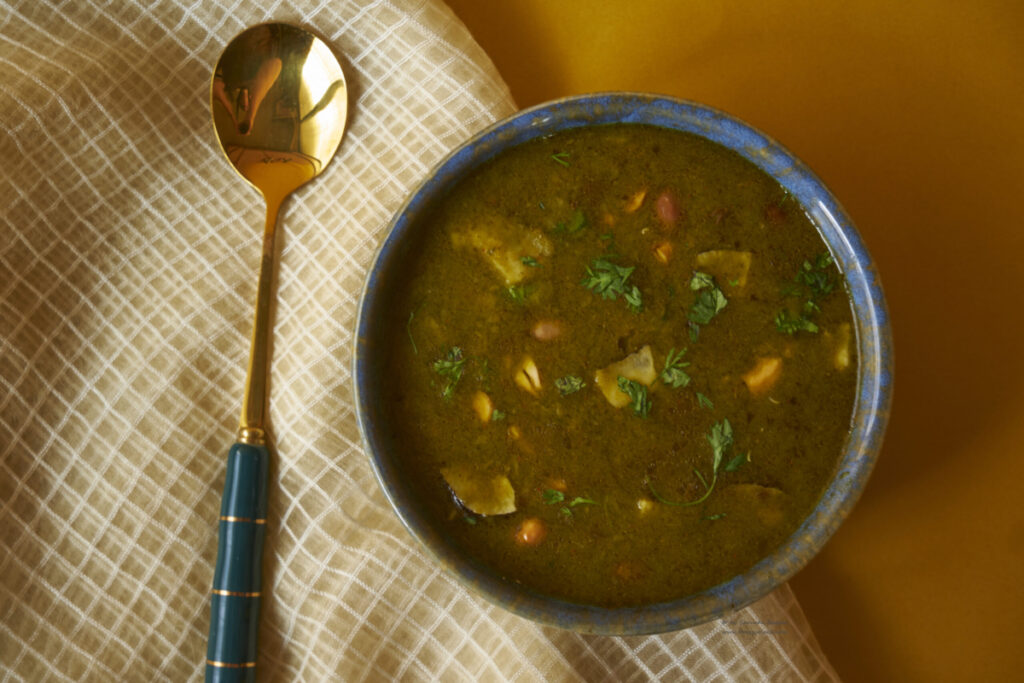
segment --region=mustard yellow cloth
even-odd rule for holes
[[[726,620],[658,637],[590,637],[539,626],[484,603],[433,564],[391,513],[361,448],[352,406],[350,366],[357,295],[389,217],[410,189],[449,148],[516,107],[494,67],[451,12],[437,0],[410,2],[45,2],[27,0],[0,4],[0,423],[0,678],[5,680],[184,681],[202,677],[219,507],[227,449],[234,439],[246,364],[263,216],[262,202],[221,157],[207,110],[210,72],[223,46],[246,26],[275,18],[314,28],[344,58],[353,106],[341,152],[322,177],[298,192],[284,210],[270,416],[275,437],[258,672],[261,680],[832,680],[834,676],[787,586]]]

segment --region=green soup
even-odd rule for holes
[[[843,280],[815,229],[801,209],[775,181],[735,153],[691,134],[640,125],[610,125],[570,130],[508,150],[459,183],[417,228],[416,258],[407,265],[407,281],[391,308],[388,375],[383,389],[404,475],[418,484],[426,508],[451,541],[500,575],[543,594],[592,605],[618,607],[672,600],[708,588],[748,569],[782,543],[814,508],[836,466],[849,430],[856,382],[855,333]]]

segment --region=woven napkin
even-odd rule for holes
[[[342,56],[351,91],[351,118],[341,151],[322,177],[296,193],[283,212],[270,419],[276,446],[272,468],[258,673],[261,680],[828,680],[835,678],[788,586],[723,621],[656,637],[613,638],[580,635],[528,622],[474,597],[430,561],[390,511],[361,447],[352,406],[350,364],[358,292],[390,216],[410,189],[447,151],[516,106],[488,58],[442,2],[270,2],[53,2],[29,0],[0,4],[0,404],[0,680],[183,681],[202,677],[226,450],[234,440],[246,365],[263,215],[262,201],[221,157],[207,110],[210,71],[225,43],[250,24],[276,18],[313,28]]]

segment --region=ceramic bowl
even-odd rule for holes
[[[892,340],[886,305],[876,268],[853,223],[833,195],[806,165],[771,138],[725,113],[697,103],[654,95],[630,93],[604,93],[557,100],[518,112],[480,132],[447,156],[418,186],[395,215],[370,270],[361,299],[354,356],[355,395],[359,427],[379,484],[406,528],[436,560],[476,594],[528,619],[580,632],[623,635],[672,631],[720,618],[763,597],[799,571],[819,551],[851,511],[864,488],[878,456],[889,413],[892,382]],[[392,440],[379,388],[389,360],[374,341],[394,331],[384,329],[384,313],[395,287],[401,287],[406,260],[413,258],[411,234],[432,202],[480,164],[511,147],[564,129],[621,122],[650,124],[698,134],[740,154],[774,178],[798,201],[827,243],[846,281],[855,316],[859,383],[850,435],[834,475],[815,509],[777,550],[742,574],[706,590],[668,602],[628,608],[604,608],[558,600],[526,590],[461,553],[430,522],[417,499],[416,482],[405,477],[393,454],[403,447]]]

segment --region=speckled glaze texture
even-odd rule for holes
[[[810,169],[774,140],[723,112],[693,102],[653,95],[630,93],[601,93],[557,100],[522,111],[486,129],[449,155],[410,196],[393,220],[368,277],[359,308],[354,365],[356,403],[360,429],[380,485],[405,526],[440,563],[477,594],[526,618],[580,632],[619,635],[656,633],[686,628],[727,615],[761,598],[805,566],[850,513],[865,486],[878,455],[890,411],[893,364],[891,330],[881,284],[873,262],[854,225],[836,199]],[[383,318],[392,291],[402,285],[403,263],[411,256],[408,237],[432,201],[475,167],[512,146],[568,128],[612,123],[643,123],[695,133],[738,152],[773,177],[799,201],[829,247],[844,276],[853,304],[859,360],[859,385],[849,437],[835,475],[814,511],[780,548],[745,573],[705,591],[670,602],[634,608],[609,609],[565,602],[528,591],[456,551],[427,520],[416,498],[415,483],[404,479],[391,454],[402,445],[393,442],[377,387],[388,362],[373,341],[392,331],[384,329]]]

